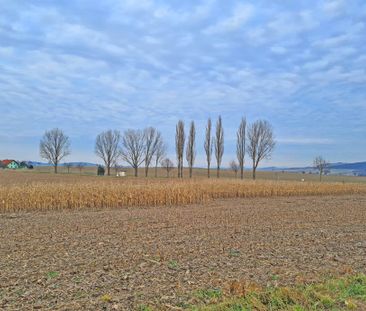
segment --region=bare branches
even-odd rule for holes
[[[70,154],[70,144],[69,137],[64,134],[62,130],[56,128],[49,131],[46,131],[42,138],[40,142],[40,156],[45,159],[49,161],[49,163],[53,164],[54,168],[54,172],[57,173],[57,169],[58,165],[62,159]]]
[[[268,121],[262,120],[258,120],[249,126],[247,136],[248,140],[247,147],[247,151],[249,156],[252,160],[253,164],[253,179],[257,178],[256,177],[256,170],[260,161],[264,159],[269,159],[271,156],[275,146],[274,136],[272,127]]]
[[[165,169],[167,173],[167,177],[169,177],[170,173],[170,172],[174,167],[174,163],[168,158],[166,158],[161,161],[161,166]]]
[[[319,171],[320,179],[321,182],[322,180],[322,176],[325,172],[325,171],[329,165],[329,162],[325,160],[322,156],[318,156],[314,159],[313,163],[314,167]]]
[[[110,169],[113,164],[117,161],[121,154],[120,146],[121,136],[120,132],[116,130],[112,131],[113,130],[109,130],[102,133],[97,136],[95,146],[95,154],[103,160],[107,169],[107,174],[110,175]]]
[[[214,141],[215,149],[215,154],[217,165],[217,176],[219,179],[220,175],[220,168],[224,151],[224,131],[223,129],[221,116],[220,115],[218,121],[217,119],[216,128],[216,133]]]
[[[192,120],[190,127],[186,150],[186,158],[189,168],[189,176],[191,179],[192,175],[192,172],[196,154],[195,145],[195,138],[196,134],[195,125],[193,121]]]
[[[237,174],[239,170],[239,164],[234,160],[232,160],[229,164],[231,169],[235,174],[235,178],[237,178]]]
[[[140,130],[135,130],[129,129],[124,132],[122,139],[122,149],[121,153],[122,159],[131,165],[134,169],[136,178],[138,175],[138,167],[143,163],[144,159],[143,154],[144,156],[145,134]]]
[[[155,162],[155,177],[157,177],[157,173],[158,165],[160,160],[165,157],[166,153],[167,147],[163,140],[162,136],[161,135],[160,139],[157,144],[156,149],[154,156]]]
[[[242,180],[244,177],[244,165],[245,161],[246,141],[246,119],[247,118],[243,117],[237,132],[237,141],[236,152],[238,163],[240,170],[240,174]]]
[[[158,149],[159,149],[159,144],[162,144],[162,136],[160,132],[156,129],[152,127],[149,127],[144,130],[144,139],[145,137],[144,145],[144,149],[143,151],[144,155],[145,173],[145,177],[147,177],[150,164],[154,155],[156,154]]]
[[[212,156],[213,147],[213,143],[211,135],[212,126],[211,119],[209,118],[207,123],[205,139],[204,146],[205,151],[206,155],[207,167],[207,175],[209,179],[210,177],[210,168]]]
[[[66,163],[64,164],[67,169],[68,175],[70,172],[70,168],[74,165],[71,163]]]
[[[180,119],[176,127],[176,134],[175,138],[176,148],[177,163],[178,169],[178,178],[183,178],[183,158],[185,141],[184,122]]]

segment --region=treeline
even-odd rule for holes
[[[156,177],[159,164],[165,169],[168,177],[174,166],[173,161],[166,156],[167,146],[160,131],[153,127],[149,127],[142,130],[128,129],[122,133],[117,130],[109,130],[101,133],[96,137],[95,148],[95,154],[102,159],[109,175],[112,167],[117,166],[119,161],[123,160],[133,168],[135,176],[138,176],[138,168],[143,164],[146,178],[150,167],[154,165]],[[245,155],[248,155],[252,163],[252,176],[255,180],[257,167],[262,160],[270,158],[275,146],[275,142],[272,125],[264,120],[257,120],[249,125],[243,116],[239,125],[236,135],[236,160],[230,161],[230,166],[237,176],[240,171],[240,178],[244,178]],[[189,170],[189,177],[192,177],[197,152],[196,147],[196,128],[193,120],[190,125],[186,136],[184,120],[179,120],[176,126],[175,141],[175,146],[178,174],[178,178],[183,178],[184,156]],[[224,129],[221,116],[219,116],[213,129],[211,119],[208,119],[205,131],[204,148],[207,166],[207,177],[210,178],[212,163],[215,160],[217,178],[219,178],[224,152]],[[45,132],[40,143],[40,155],[54,166],[55,174],[62,159],[70,154],[70,138],[57,128]]]

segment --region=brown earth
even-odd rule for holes
[[[322,273],[366,272],[366,196],[359,196],[269,198],[218,200],[209,204],[174,207],[119,209],[92,211],[0,214],[0,310],[136,310],[143,304],[154,306],[158,309],[177,309],[194,301],[194,292],[199,289],[216,288],[227,289],[230,283],[235,280],[255,282],[264,285],[268,283],[292,284],[301,281],[315,281]]]

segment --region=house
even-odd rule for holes
[[[20,162],[19,167],[21,169],[33,169],[33,165],[32,165],[25,161],[21,161],[23,162]]]
[[[10,169],[17,169],[19,168],[19,164],[18,162],[14,160],[6,159],[1,161],[4,167]]]

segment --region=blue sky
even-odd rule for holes
[[[61,0],[54,1],[38,0],[0,0],[0,158],[40,160],[38,148],[39,140],[45,130],[59,126],[71,137],[72,154],[66,161],[97,161],[94,151],[95,136],[103,130],[137,128],[155,126],[161,130],[169,147],[169,154],[174,159],[174,142],[175,124],[180,119],[197,122],[197,165],[204,165],[203,142],[204,127],[208,116],[215,120],[221,113],[225,132],[225,147],[224,164],[234,158],[235,132],[243,114],[251,122],[260,118],[269,120],[274,126],[277,144],[273,157],[262,165],[308,165],[316,155],[320,154],[331,161],[366,161],[366,3],[362,0],[297,1],[289,0],[227,1],[211,0],[191,1],[127,0],[123,1]]]

